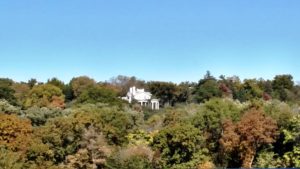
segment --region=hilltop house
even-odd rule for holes
[[[147,92],[143,89],[138,89],[134,86],[130,88],[126,96],[121,98],[124,100],[126,100],[130,103],[132,103],[133,100],[137,101],[142,106],[151,106],[151,109],[156,110],[160,109],[159,108],[159,100],[157,99],[151,99],[152,95],[150,92]]]

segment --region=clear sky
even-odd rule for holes
[[[103,81],[120,74],[137,77],[146,80],[158,80],[178,82],[183,81],[198,81],[208,69],[215,77],[223,74],[227,76],[237,75],[243,78],[262,77],[266,79],[271,79],[277,74],[292,74],[295,81],[300,81],[300,0],[294,0],[0,0],[0,76],[12,78],[17,81],[26,81],[32,77],[44,82],[50,77],[57,77],[67,82],[74,76],[87,75],[99,81]]]

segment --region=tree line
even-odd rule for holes
[[[236,76],[229,77],[221,76],[217,78],[207,72],[205,76],[197,82],[183,82],[178,84],[170,82],[152,81],[144,81],[135,77],[119,76],[112,78],[108,81],[98,82],[87,76],[74,77],[68,84],[54,77],[43,83],[31,78],[26,82],[17,82],[7,78],[0,78],[0,167],[13,169],[30,168],[49,169],[70,168],[87,169],[91,168],[124,169],[163,169],[167,168],[178,169],[192,168],[205,169],[220,167],[268,168],[285,167],[300,167],[300,86],[295,84],[291,75],[276,75],[273,80],[255,79],[246,79],[242,81]],[[160,100],[161,110],[152,110],[135,103],[129,104],[119,98],[125,96],[130,86],[144,88]]]

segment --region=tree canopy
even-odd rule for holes
[[[45,84],[33,78],[25,82],[17,82],[7,78],[0,78],[0,168],[23,169],[57,169],[70,168],[91,169],[95,168],[108,169],[180,169],[191,168],[200,169],[253,167],[258,168],[300,168],[300,120],[300,86],[293,81],[292,75],[277,75],[272,80],[256,79],[245,79],[241,80],[236,76],[229,77],[221,76],[217,79],[208,71],[205,76],[197,82],[184,82],[178,83],[159,81],[145,81],[134,77],[118,76],[106,81],[98,82],[87,76],[74,77],[70,82],[65,82],[57,78],[50,78]],[[152,93],[152,97],[160,100],[160,110],[153,110],[135,103],[129,103],[121,99],[132,85]]]

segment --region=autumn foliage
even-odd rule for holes
[[[300,167],[300,106],[300,85],[295,85],[289,75],[276,76],[274,80],[252,79],[241,80],[236,76],[215,78],[209,72],[198,82],[183,82],[179,84],[159,81],[144,81],[131,77],[119,76],[109,81],[99,82],[86,76],[74,77],[70,82],[66,83],[56,78],[50,79],[45,83],[32,79],[27,82],[18,82],[5,78],[0,78],[0,168],[19,169],[53,169],[72,168],[89,169],[93,168],[110,169],[202,169],[225,168],[291,168]],[[151,93],[153,98],[158,98],[160,102],[160,110],[152,110],[148,107],[142,106],[137,102],[129,103],[121,99],[132,85]]]
[[[237,151],[242,161],[242,167],[247,168],[251,168],[257,149],[264,144],[274,143],[275,139],[278,134],[276,121],[269,117],[265,116],[261,110],[251,109],[242,116],[241,121],[236,124],[232,123],[230,120],[225,121],[223,125],[223,130],[224,130],[221,140],[220,138],[220,143],[225,152],[230,152]]]
[[[30,120],[26,119],[22,119],[15,115],[11,115],[5,114],[0,113],[0,145],[4,146],[9,149],[13,151],[26,151],[26,150],[31,139],[32,128]]]

